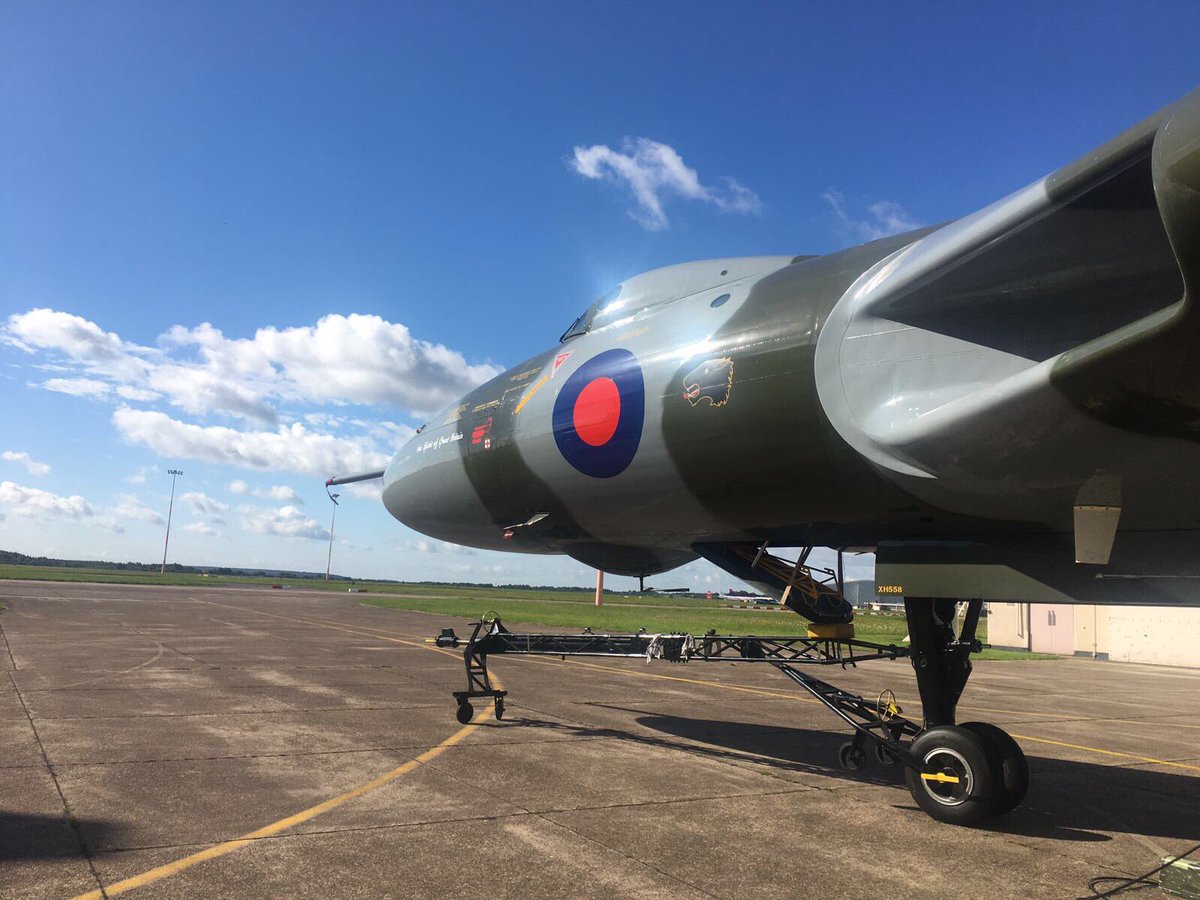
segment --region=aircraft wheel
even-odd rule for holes
[[[922,765],[925,772],[906,768],[906,781],[910,792],[920,808],[935,820],[963,826],[973,825],[992,812],[998,771],[988,744],[974,731],[959,726],[937,726],[920,733],[910,746],[910,752]]]
[[[897,757],[882,743],[875,741],[873,744],[873,755],[876,762],[880,765],[888,767],[896,765],[899,761]]]
[[[839,749],[838,757],[841,767],[849,771],[857,771],[863,769],[867,763],[866,755],[863,750],[855,746],[853,742],[845,742]]]
[[[474,710],[470,703],[464,700],[459,702],[456,714],[457,721],[462,724],[467,724],[472,720]]]
[[[993,762],[999,775],[992,811],[996,815],[1002,815],[1016,808],[1023,799],[1029,787],[1030,775],[1027,760],[1018,743],[1004,730],[990,723],[970,722],[961,726],[979,735],[993,755]]]

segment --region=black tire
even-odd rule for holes
[[[863,769],[866,765],[867,760],[866,755],[862,749],[855,746],[853,742],[845,742],[839,749],[838,756],[841,767],[848,771],[857,771]]]
[[[456,712],[456,718],[458,722],[464,725],[468,724],[472,720],[474,711],[470,703],[462,700],[458,705]]]
[[[1027,792],[1030,781],[1029,766],[1020,745],[1004,730],[990,723],[970,722],[960,726],[977,734],[984,742],[992,754],[998,777],[992,812],[996,815],[1002,815],[1011,811],[1020,804]]]
[[[906,781],[910,792],[920,808],[937,821],[963,826],[972,826],[991,813],[996,790],[995,786],[997,769],[988,746],[975,732],[958,726],[937,726],[920,733],[910,746],[910,752],[924,768],[926,774],[914,769],[906,769]]]
[[[505,709],[504,699],[497,699],[495,703],[495,716],[498,721],[504,719]]]

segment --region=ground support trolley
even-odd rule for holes
[[[441,648],[463,648],[468,689],[454,692],[458,721],[465,724],[473,719],[472,699],[492,699],[497,719],[503,719],[506,691],[495,689],[488,674],[488,656],[498,654],[660,659],[675,663],[736,661],[770,664],[831,711],[853,730],[853,737],[839,749],[839,762],[844,769],[859,770],[869,763],[905,766],[908,787],[920,807],[937,820],[966,825],[1011,810],[1022,800],[1028,785],[1028,768],[1023,754],[1011,736],[987,723],[954,724],[955,708],[970,672],[969,654],[982,648],[974,636],[980,610],[978,601],[970,602],[959,634],[952,633],[953,605],[916,607],[908,600],[911,647],[856,640],[833,628],[822,634],[820,625],[802,637],[666,634],[600,634],[587,629],[578,634],[512,633],[495,616],[475,622],[470,637],[464,640],[447,628],[433,641]],[[836,687],[803,670],[813,666],[852,666],[868,660],[911,658],[925,713],[923,724],[904,717],[890,690],[871,700]]]

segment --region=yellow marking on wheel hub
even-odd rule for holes
[[[959,777],[938,772],[940,773],[921,773],[921,779],[928,781],[935,781],[943,783],[950,783],[957,784],[961,782]]]

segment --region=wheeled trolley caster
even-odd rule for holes
[[[463,700],[458,703],[456,714],[456,718],[458,722],[465,725],[471,722],[474,711],[472,705],[468,702]]]

